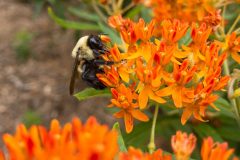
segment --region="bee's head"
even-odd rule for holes
[[[101,36],[95,35],[89,35],[88,42],[87,40],[87,45],[92,49],[100,50],[104,50],[104,45],[100,37]]]

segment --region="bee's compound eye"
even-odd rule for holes
[[[93,49],[101,49],[103,46],[102,42],[99,36],[90,36],[89,39],[88,43],[90,48]]]

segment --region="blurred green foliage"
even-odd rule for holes
[[[40,116],[37,112],[30,110],[28,111],[24,114],[22,118],[22,122],[24,123],[27,128],[28,128],[33,125],[38,125],[42,123],[42,120]]]
[[[27,31],[21,31],[17,32],[17,33],[13,42],[13,47],[15,51],[16,55],[16,57],[19,61],[23,62],[27,61],[30,57],[32,53],[31,51],[31,47],[30,45],[32,40],[34,36],[33,34]]]

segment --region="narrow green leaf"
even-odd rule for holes
[[[127,12],[126,17],[130,18],[131,19],[135,18],[133,17],[140,13],[143,8],[143,6],[141,5],[139,5],[135,7],[134,8]]]
[[[69,6],[68,11],[74,15],[79,17],[80,18],[91,21],[95,21],[95,22],[99,20],[99,18],[96,14],[87,12],[82,10],[83,9],[76,8],[78,7],[70,7]]]
[[[82,23],[72,21],[66,20],[60,18],[56,15],[54,13],[50,7],[48,9],[48,13],[49,15],[56,23],[65,28],[80,30],[99,30],[101,29],[97,26],[99,25],[89,23],[85,23],[81,22]]]
[[[74,96],[80,101],[91,98],[95,97],[106,96],[110,96],[111,94],[109,90],[110,89],[98,90],[97,90],[93,88],[86,88],[86,89],[82,91],[75,94]]]
[[[220,97],[213,103],[217,106],[216,107],[220,109],[220,112],[221,114],[232,118],[233,117],[235,116],[232,111],[232,109],[230,103],[228,101],[221,97]]]
[[[125,145],[124,139],[123,139],[119,124],[117,121],[113,126],[113,129],[117,131],[118,133],[118,143],[120,150],[120,151],[125,152],[127,151],[127,149]]]
[[[202,123],[202,124],[195,126],[193,126],[194,131],[198,134],[198,137],[199,135],[201,139],[202,137],[202,139],[207,137],[210,136],[216,141],[221,142],[223,142],[223,139],[222,138],[214,128],[207,124]]]
[[[178,43],[179,47],[183,46],[181,45],[187,46],[192,42],[191,33],[191,29],[188,29],[184,37],[181,38]]]
[[[111,29],[103,24],[104,23],[98,22],[98,24],[103,33],[108,34],[106,35],[110,35],[109,36],[115,43],[120,44],[122,43],[120,37],[121,36],[119,36]]]

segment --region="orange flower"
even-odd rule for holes
[[[186,85],[191,81],[196,70],[196,67],[189,68],[189,64],[188,60],[184,60],[181,66],[174,64],[173,76],[174,80],[173,82],[170,82],[169,86],[164,89],[164,91],[168,93],[167,95],[172,95],[172,97],[174,104],[177,108],[181,108],[183,106],[183,102],[189,103],[193,102],[194,96],[194,92],[193,88],[186,88],[185,85]],[[162,92],[161,90],[156,92],[157,95],[162,94]]]
[[[209,11],[208,15],[204,17],[203,16],[203,21],[207,23],[208,25],[213,27],[214,28],[218,26],[221,22],[222,18],[221,15],[221,11],[220,9],[218,10]]]
[[[104,73],[106,74],[97,74],[98,79],[103,82],[106,86],[111,87],[115,87],[119,85],[120,78],[118,73],[115,67],[111,66],[111,67],[106,66],[104,69]]]
[[[212,30],[206,23],[202,23],[198,28],[196,23],[192,23],[191,30],[192,28],[191,32],[191,36],[194,43],[192,44],[196,46],[201,46],[206,43],[209,36],[212,31]]]
[[[157,21],[153,20],[148,24],[146,25],[143,19],[141,17],[138,22],[139,23],[134,24],[134,27],[136,35],[143,41],[148,41],[154,34],[156,22]]]
[[[143,121],[145,122],[149,120],[149,118],[142,112],[138,109],[138,105],[137,100],[138,96],[135,92],[135,91],[130,88],[128,88],[122,84],[120,86],[115,89],[116,88],[112,88],[111,90],[113,97],[113,99],[111,99],[111,105],[109,106],[116,106],[121,109],[121,110],[113,115],[117,118],[122,118],[123,116],[124,120],[127,134],[128,133],[130,133],[132,131],[133,127],[133,118],[135,118],[141,121]]]
[[[171,144],[177,160],[188,160],[195,147],[197,138],[192,134],[189,135],[189,137],[186,133],[179,131],[177,131],[176,135],[172,136],[171,140]]]
[[[182,23],[178,20],[174,19],[173,21],[169,20],[164,20],[162,23],[162,35],[163,39],[167,41],[169,43],[175,43],[179,40],[185,35],[188,28],[188,24],[186,23]]]
[[[214,143],[212,138],[210,137],[203,139],[203,143],[201,149],[201,154],[202,160],[216,160],[214,159],[221,160],[229,160],[234,151],[234,149],[228,149],[228,145],[225,141],[225,143]]]
[[[86,124],[82,124],[80,120],[76,118],[73,119],[71,123],[68,123],[62,128],[57,120],[52,120],[50,129],[48,132],[43,126],[32,126],[28,131],[24,125],[19,125],[16,132],[14,136],[7,134],[3,136],[4,143],[6,144],[8,151],[8,155],[9,159],[16,160],[36,159],[39,160],[47,159],[74,160],[79,159],[83,160],[96,159],[112,160],[116,154],[118,150],[117,141],[117,133],[114,131],[110,131],[106,126],[98,124],[94,117],[90,117],[87,121]]]
[[[234,32],[232,33],[230,34],[232,35],[227,35],[226,38],[225,44],[224,48],[225,52],[229,53],[236,62],[240,64],[240,36],[237,37],[236,33]]]
[[[159,149],[151,154],[147,153],[143,153],[141,150],[133,148],[134,147],[129,147],[128,150],[129,151],[125,153],[121,152],[119,155],[119,160],[170,160],[173,158],[169,155],[164,155],[162,150],[160,149]]]
[[[129,81],[129,75],[132,71],[129,66],[131,65],[131,61],[124,59],[123,58],[123,57],[118,48],[116,44],[108,51],[110,52],[106,53],[103,57],[106,61],[110,61],[114,62],[114,67],[116,68],[117,72],[122,80],[128,83]]]
[[[161,74],[158,73],[160,73],[159,70],[160,69],[158,65],[154,66],[154,61],[153,56],[148,62],[146,66],[144,64],[142,59],[140,59],[136,60],[136,74],[140,81],[137,87],[137,91],[139,92],[139,96],[138,98],[140,109],[142,109],[146,108],[148,101],[148,99],[151,99],[159,103],[165,103],[166,101],[160,97],[165,95],[156,94],[156,91],[160,88],[161,84]]]

